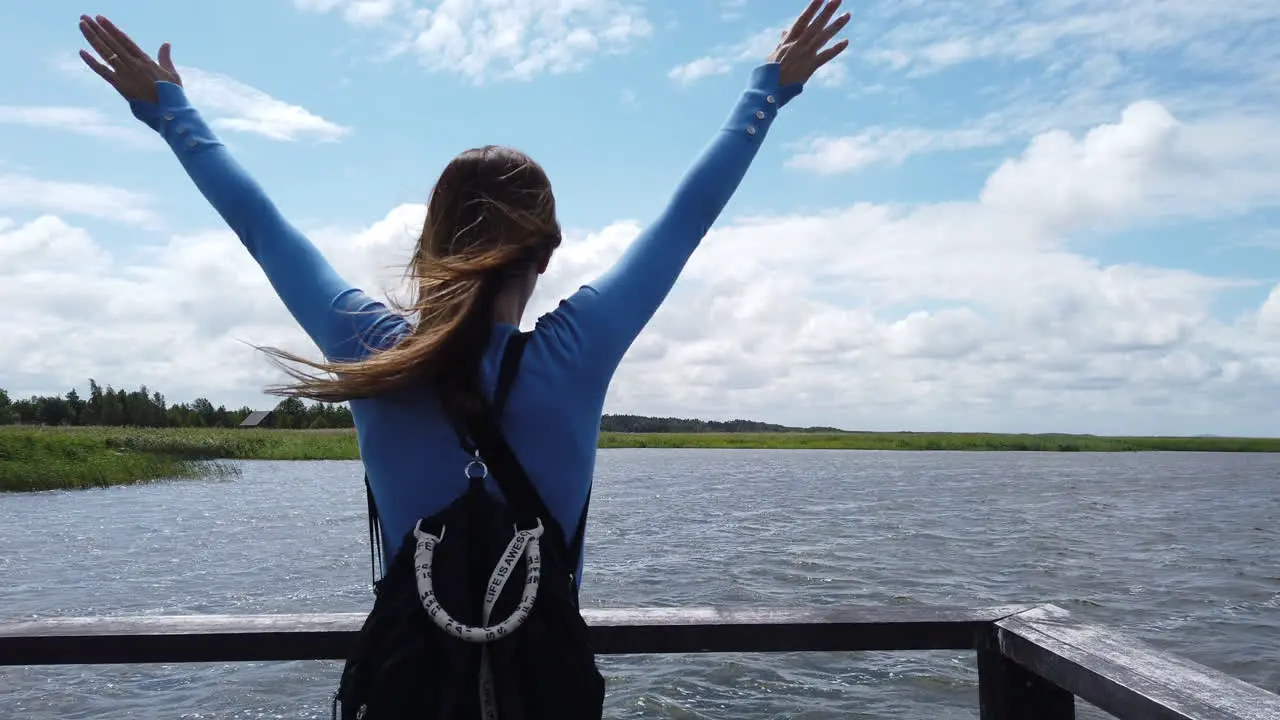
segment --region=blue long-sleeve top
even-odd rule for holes
[[[728,118],[683,177],[663,212],[629,247],[613,267],[537,320],[502,419],[503,431],[549,509],[570,536],[578,523],[592,482],[603,405],[609,383],[624,354],[664,300],[687,261],[739,185],[780,107],[803,90],[799,83],[780,87],[778,63],[758,66]],[[235,161],[176,84],[158,82],[158,102],[131,101],[133,114],[164,137],[193,181],[257,261],[289,311],[329,361],[349,361],[393,344],[412,330],[407,320],[343,279],[318,249],[283,217],[258,184]],[[469,461],[434,396],[422,393],[350,401],[362,459],[383,524],[385,559],[389,561],[416,520],[439,511],[465,491],[464,465]],[[483,391],[492,394],[503,347],[517,326],[496,323],[480,371]]]

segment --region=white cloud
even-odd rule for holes
[[[0,207],[30,209],[76,215],[150,227],[158,226],[159,221],[153,210],[151,196],[113,186],[45,180],[22,174],[0,172]]]
[[[815,86],[831,88],[842,87],[848,82],[850,72],[847,62],[841,59],[835,59],[817,70],[810,80]]]
[[[1143,171],[1148,185],[1142,192],[1159,197],[1159,186],[1175,178],[1179,183],[1197,168],[1221,167],[1222,155],[1230,155],[1233,177],[1225,184],[1209,183],[1203,174],[1195,195],[1185,200],[1191,203],[1208,203],[1216,208],[1234,203],[1246,207],[1276,195],[1267,165],[1280,162],[1280,117],[1232,112],[1200,119],[1190,125],[1178,122],[1164,105],[1151,101],[1138,101],[1124,109],[1121,123],[1099,125],[1078,143],[1063,129],[1042,133],[1034,139],[1033,149],[1037,156],[1056,153],[1064,156],[1112,151],[1109,145],[1123,146],[1130,154],[1125,156],[1131,162],[1165,162],[1170,172],[1154,172],[1134,166],[1111,167],[1079,182],[1098,193],[1103,186],[1130,187],[1123,178],[1107,173]],[[877,164],[897,165],[914,156],[938,152],[997,147],[1018,138],[1030,125],[1012,121],[1006,116],[990,116],[961,128],[873,127],[854,135],[838,137],[818,136],[799,143],[787,165],[825,175],[843,174]],[[1056,173],[1056,164],[1048,162],[1043,172]],[[1150,143],[1166,147],[1138,147],[1133,143]],[[999,185],[1000,174],[992,179]],[[1035,185],[1037,193],[1044,187]]]
[[[221,74],[189,67],[181,67],[179,72],[191,101],[211,118],[211,123],[216,129],[257,134],[274,140],[289,141],[308,138],[324,141],[335,141],[350,133],[350,128],[339,125],[316,115],[302,107],[279,100],[258,89]]]
[[[674,67],[668,73],[668,77],[680,84],[690,85],[708,77],[726,74],[745,63],[762,64],[776,46],[784,26],[779,25],[758,31],[739,42],[734,44],[717,47],[711,54]],[[826,70],[839,77],[842,71],[838,70]]]
[[[90,270],[99,270],[109,261],[109,257],[93,240],[85,230],[71,226],[55,216],[43,215],[20,227],[9,219],[0,219],[0,236],[4,237],[0,252],[5,262],[0,265],[0,272],[10,283],[15,278],[64,269],[72,259],[75,265]]]
[[[1104,121],[1141,98],[1155,99],[1182,118],[1222,117],[1234,112],[1252,116],[1271,115],[1280,100],[1280,47],[1267,39],[1280,32],[1280,3],[1264,0],[1209,4],[1186,0],[1050,0],[1042,2],[936,0],[927,4],[874,0],[859,10],[846,30],[852,47],[844,56],[850,78],[893,95],[890,102],[877,98],[872,116],[890,115],[892,119],[845,137],[817,137],[795,163],[823,173],[844,172],[877,163],[895,164],[913,155],[997,146],[1023,140],[1052,128],[1076,132]]]
[[[1218,215],[1280,204],[1280,169],[1274,144],[1250,152],[1237,123],[1213,120],[1181,121],[1155,103],[1137,103],[1113,122],[1079,135],[1045,133],[993,172],[979,195],[970,201],[900,207],[861,203],[812,214],[729,219],[707,237],[672,295],[628,355],[611,391],[608,411],[710,417],[739,416],[798,424],[830,424],[849,428],[1192,433],[1269,433],[1280,418],[1273,399],[1280,385],[1280,289],[1252,312],[1225,321],[1213,315],[1215,301],[1244,282],[1175,268],[1097,261],[1072,246],[1072,235],[1191,215]],[[251,390],[277,379],[267,361],[236,340],[281,345],[315,355],[239,243],[227,232],[175,238],[132,262],[106,253],[82,230],[53,217],[22,225],[0,221],[0,303],[25,312],[0,315],[0,334],[20,341],[0,345],[0,385],[20,393],[62,391],[90,376],[119,385],[147,384],[177,400],[206,394],[219,403],[262,405]],[[333,230],[313,233],[323,250],[352,281],[373,291],[395,286],[422,217],[422,205],[403,205],[361,233]],[[592,233],[571,233],[534,297],[526,323],[609,265],[642,229],[635,222],[619,222]]]
[[[800,149],[788,162],[789,166],[809,170],[826,175],[837,174],[857,170],[873,164],[898,165],[914,155],[941,150],[956,150],[992,146],[1006,139],[1004,133],[993,128],[981,127],[954,129],[935,129],[904,127],[894,128],[874,127],[852,136],[812,138],[800,144]]]
[[[749,0],[720,0],[719,4],[720,10],[720,15],[722,20],[735,20],[741,18]]]
[[[411,3],[407,0],[294,0],[295,7],[306,12],[325,13],[341,8],[344,19],[349,23],[357,25],[374,24],[387,20],[398,11],[406,9]]]
[[[1055,62],[1072,63],[1104,53],[1144,54],[1160,51],[1186,52],[1212,44],[1216,33],[1258,28],[1261,24],[1280,20],[1280,6],[1270,0],[1239,0],[1229,3],[1205,3],[1194,0],[1053,0],[1035,3],[999,0],[976,3],[959,0],[937,0],[928,4],[928,15],[921,15],[917,3],[877,3],[872,15],[884,24],[875,24],[877,35],[864,45],[872,58],[897,68],[909,67],[919,72],[931,72],[960,63],[989,58],[1016,60],[1047,58]]]
[[[153,145],[146,130],[138,124],[126,125],[119,119],[93,108],[54,106],[0,106],[0,124],[55,129],[93,137],[129,143],[130,145],[145,146]]]
[[[625,0],[488,0],[482,4],[465,0],[294,0],[300,10],[323,13],[340,10],[346,22],[356,25],[387,24],[398,36],[391,53],[414,55],[430,70],[459,73],[477,84],[493,79],[524,80],[543,74],[557,74],[580,70],[593,55],[627,52],[635,41],[648,37],[653,30],[642,9]]]
[[[218,130],[249,133],[280,141],[310,139],[335,142],[350,133],[351,129],[321,117],[303,107],[278,99],[259,89],[220,73],[180,65],[179,72],[187,95],[204,117]],[[58,57],[53,64],[60,72],[93,85],[111,96],[117,112],[110,114],[89,108],[22,106],[0,107],[0,122],[37,126],[107,138],[122,139],[144,146],[151,131],[133,118],[119,96],[84,66],[78,58]],[[322,3],[332,0],[311,0]]]
[[[105,251],[86,231],[54,217],[42,217],[23,225],[0,219],[0,301],[22,311],[0,314],[0,333],[14,342],[0,343],[0,385],[22,396],[32,393],[64,392],[72,386],[83,388],[89,376],[118,387],[145,384],[177,401],[203,395],[234,406],[266,403],[254,390],[279,379],[269,364],[242,341],[280,345],[307,353],[312,347],[280,303],[260,271],[233,233],[222,231],[174,237],[159,245],[140,248],[130,259]],[[403,262],[411,237],[397,232],[417,211],[394,211],[383,222],[353,238],[349,233],[319,232],[316,239],[352,280],[375,291],[391,276],[385,267]]]
[[[402,0],[354,0],[348,4],[343,16],[352,24],[371,24],[385,21],[405,4]]]
[[[703,57],[672,68],[667,75],[672,79],[681,84],[689,85],[707,77],[726,74],[732,69],[733,63],[721,57]]]
[[[1163,215],[1217,215],[1280,202],[1280,121],[1235,117],[1201,121],[1192,125],[1180,123],[1162,105],[1145,100],[1127,107],[1119,122],[1096,127],[1078,141],[1062,131],[1037,136],[1022,158],[1005,162],[989,179],[981,195],[983,203],[1013,209],[1033,208],[1038,217],[1064,229],[1139,212]],[[1072,167],[1075,172],[1061,173],[1063,166]]]
[[[764,63],[776,47],[785,25],[778,25],[759,30],[737,43],[718,47],[710,54],[674,67],[668,73],[669,78],[682,85],[692,85],[705,78],[729,73],[736,68],[749,64],[753,66]],[[838,58],[816,71],[810,81],[809,86],[833,88],[842,86],[847,82],[850,71],[846,61]]]

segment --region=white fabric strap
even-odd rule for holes
[[[445,632],[463,641],[484,644],[503,637],[517,629],[527,618],[535,602],[540,579],[540,538],[544,532],[541,519],[531,530],[517,530],[492,573],[486,590],[480,627],[468,626],[453,619],[437,601],[432,582],[432,567],[435,548],[444,538],[445,528],[436,536],[422,530],[420,525],[413,530],[416,539],[415,564],[418,590],[423,607],[434,623]],[[510,616],[496,625],[490,625],[493,609],[522,555],[526,562],[526,580],[519,603]],[[481,648],[480,695],[482,715],[486,720],[497,720],[497,703],[487,646]]]

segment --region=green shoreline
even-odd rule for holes
[[[0,492],[100,487],[175,478],[202,478],[235,473],[224,460],[358,460],[359,454],[354,430],[303,430],[77,427],[0,426]],[[955,451],[1124,452],[1145,451],[1234,452],[1280,452],[1280,438],[1182,437],[1124,437],[1053,434],[858,432],[701,433],[604,433],[600,435],[600,448],[796,449]]]

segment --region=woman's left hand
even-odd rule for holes
[[[101,63],[89,52],[81,50],[79,54],[84,62],[127,100],[155,103],[159,100],[155,84],[159,81],[169,82],[181,86],[181,80],[171,59],[169,43],[163,43],[158,54],[159,62],[154,61],[108,19],[100,15],[94,18],[85,15],[80,18],[79,25],[81,32],[105,63]]]
[[[846,12],[833,21],[834,14],[841,4],[841,0],[812,0],[807,8],[782,35],[778,45],[769,57],[769,62],[780,63],[780,85],[802,84],[808,81],[817,70],[842,53],[848,46],[848,40],[844,39],[828,47],[829,43],[850,20],[850,14]]]

